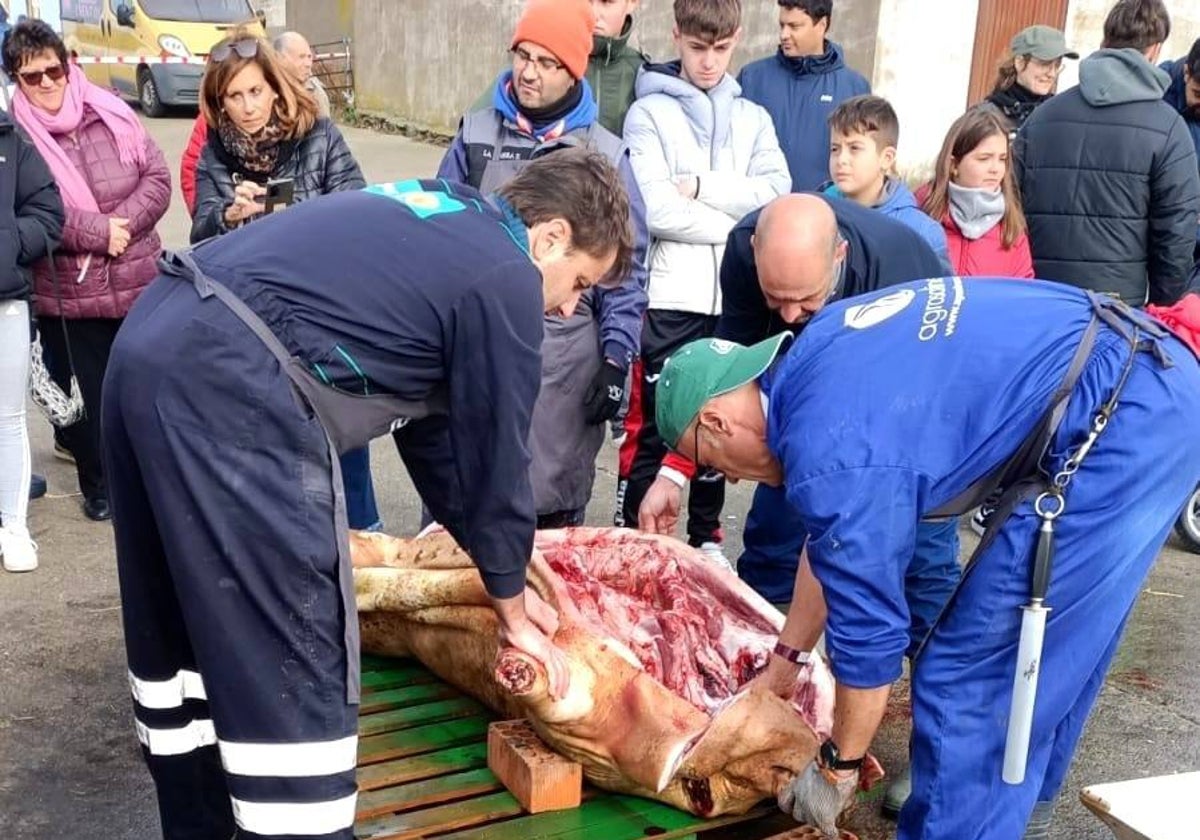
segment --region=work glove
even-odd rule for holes
[[[859,775],[857,771],[840,771],[824,770],[814,761],[779,792],[777,801],[781,810],[792,815],[797,822],[810,825],[818,829],[830,840],[837,840],[839,835],[836,825],[837,819],[852,801],[858,786]]]
[[[584,401],[586,414],[586,420],[589,425],[598,425],[615,418],[619,412],[624,398],[626,375],[625,371],[606,359],[586,392]]]

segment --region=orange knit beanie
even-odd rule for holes
[[[516,26],[511,46],[526,41],[539,45],[554,55],[576,80],[585,76],[593,42],[594,18],[589,0],[529,0]]]

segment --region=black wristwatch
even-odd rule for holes
[[[832,739],[827,739],[820,745],[819,756],[820,766],[827,769],[838,771],[859,770],[863,764],[864,758],[848,759],[841,758],[838,747]]]

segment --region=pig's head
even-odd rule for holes
[[[681,807],[702,816],[745,812],[764,799],[772,798],[816,757],[819,745],[818,735],[796,712],[790,703],[758,686],[738,695],[714,715],[709,725],[683,756],[672,783],[671,799]]]

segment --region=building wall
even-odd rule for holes
[[[321,41],[326,32],[336,32],[342,18],[331,13],[330,7],[354,7],[350,14],[355,45],[356,103],[362,109],[393,113],[427,129],[452,132],[464,108],[492,83],[497,73],[508,64],[508,40],[523,5],[519,0],[342,0],[288,0],[288,24]],[[840,0],[835,14],[832,38],[845,38],[849,63],[868,76],[875,60],[875,21],[881,0]],[[777,5],[765,0],[744,2],[743,37],[734,66],[773,53],[777,42]],[[631,42],[656,60],[668,60],[675,54],[671,40],[672,16],[670,0],[644,0]]]
[[[1068,45],[1083,57],[1099,48],[1103,37],[1103,22],[1113,4],[1112,0],[1070,0],[1065,33]],[[1162,51],[1162,60],[1173,59],[1186,55],[1194,41],[1200,37],[1200,2],[1190,0],[1186,2],[1168,2],[1167,6],[1172,22],[1171,34]],[[1078,84],[1078,62],[1067,61],[1058,86],[1061,91]]]
[[[355,0],[288,0],[286,10],[286,25],[288,29],[299,31],[314,43],[329,42],[353,37],[354,32]],[[395,6],[407,4],[408,0],[392,0]]]
[[[959,0],[881,0],[878,21],[878,44],[876,48],[872,86],[874,92],[888,99],[896,110],[900,124],[900,140],[897,159],[900,172],[907,177],[923,177],[930,169],[949,126],[966,108],[978,8],[976,3]],[[936,32],[930,25],[930,20],[937,20]]]

